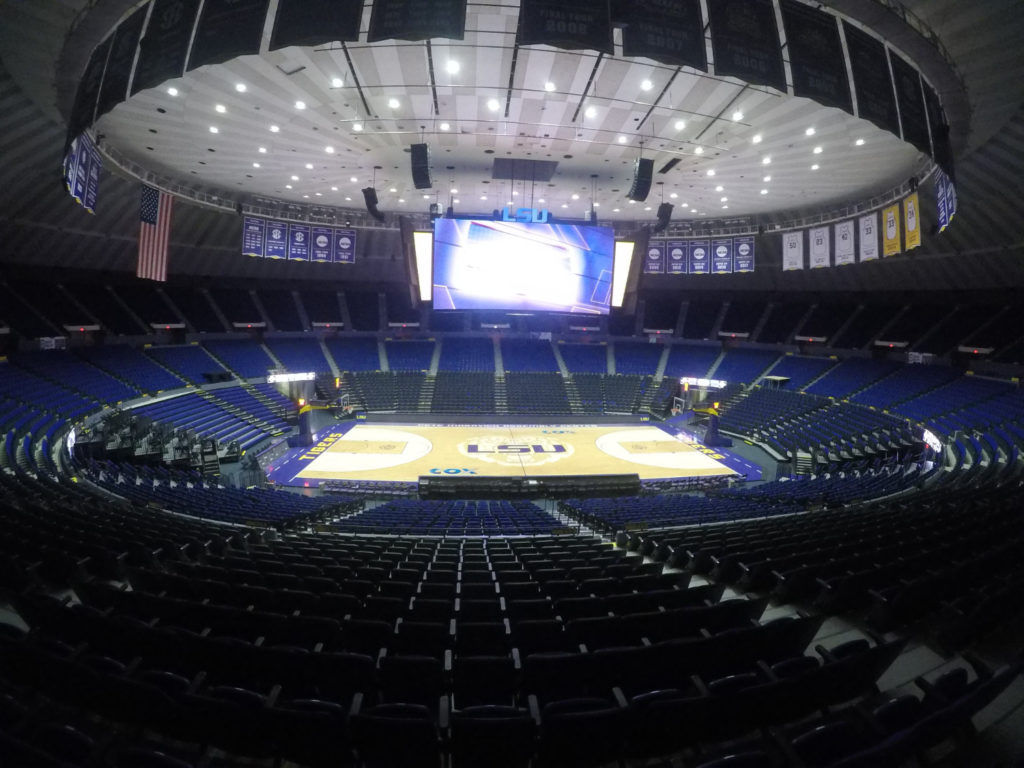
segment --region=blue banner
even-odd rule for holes
[[[330,262],[332,253],[332,230],[328,227],[318,227],[314,226],[311,230],[310,255],[310,260],[317,262]]]
[[[287,258],[288,248],[288,228],[286,223],[278,221],[266,221],[266,237],[264,255],[266,258],[277,259],[282,259]]]
[[[645,259],[644,270],[644,274],[662,274],[665,272],[664,255],[664,243],[660,241],[653,241],[649,243]]]
[[[694,240],[689,243],[690,248],[689,255],[689,274],[709,274],[710,269],[709,244],[708,240]]]
[[[262,219],[247,216],[243,220],[243,238],[242,251],[243,255],[255,257],[263,257],[264,253],[266,236],[266,221]]]
[[[755,241],[754,236],[734,237],[734,261],[733,270],[738,273],[745,272],[753,272],[755,269]]]
[[[332,254],[334,263],[348,263],[350,264],[355,262],[355,250],[356,234],[354,230],[334,230],[332,239],[333,241],[333,252]]]
[[[102,165],[101,156],[97,147],[90,140],[86,142],[85,152],[88,156],[88,164],[83,201],[83,206],[87,212],[94,214],[97,201],[99,178]]]
[[[730,274],[733,270],[733,243],[732,238],[724,238],[712,240],[712,274]]]
[[[309,255],[310,229],[309,225],[292,223],[289,226],[288,249],[288,260],[294,260],[309,261]]]
[[[687,274],[688,248],[689,244],[684,241],[671,241],[666,244],[666,260],[668,272],[672,274]]]
[[[79,138],[76,162],[76,169],[71,187],[71,196],[80,204],[84,204],[85,189],[89,172],[89,166],[91,162],[91,154],[89,150],[90,140],[86,134],[82,134]]]

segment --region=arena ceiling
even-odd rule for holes
[[[227,202],[261,196],[352,210],[353,217],[365,215],[360,188],[375,185],[383,211],[423,213],[432,202],[462,210],[488,211],[509,203],[549,208],[557,215],[583,217],[593,201],[601,221],[651,221],[661,200],[675,204],[674,221],[802,215],[883,193],[928,164],[914,148],[861,119],[765,88],[639,60],[513,45],[519,2],[469,3],[465,41],[399,42],[287,49],[196,70],[174,82],[176,97],[162,87],[142,92],[101,119],[95,128],[128,164]],[[946,62],[891,10],[875,0],[834,0],[827,4],[868,26],[912,57],[941,93],[954,128],[960,212],[955,224],[899,267],[878,266],[841,279],[825,275],[765,278],[765,288],[804,284],[815,289],[893,287],[886,273],[899,270],[908,287],[1016,286],[1024,283],[1019,261],[1024,229],[1019,203],[1024,179],[1024,16],[1017,1],[903,0],[945,48],[963,87],[959,93]],[[8,2],[0,8],[0,154],[0,215],[6,259],[120,268],[133,251],[137,222],[137,184],[105,173],[97,216],[86,215],[65,194],[59,172],[66,119],[79,73],[92,47],[136,4],[128,0]],[[179,206],[173,235],[177,247],[202,251],[206,259],[237,252],[239,219],[196,206]],[[549,182],[493,178],[494,158],[539,159],[559,164]],[[654,159],[656,171],[673,159],[679,162],[656,180],[647,202],[632,204],[625,198],[639,154]],[[431,145],[433,189],[413,190],[407,146],[422,141]]]

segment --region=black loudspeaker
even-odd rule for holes
[[[430,177],[429,160],[429,146],[425,143],[411,145],[411,170],[415,189],[430,189],[433,185]]]
[[[638,158],[635,163],[634,174],[632,185],[627,196],[631,200],[641,202],[645,201],[649,193],[653,174],[653,159]]]
[[[674,205],[667,203],[663,203],[659,205],[657,213],[657,223],[653,229],[654,232],[662,232],[668,227]]]
[[[362,190],[366,207],[371,216],[379,221],[384,221],[385,217],[377,208],[378,202],[377,193],[373,187],[367,187]]]

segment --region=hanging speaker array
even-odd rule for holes
[[[634,177],[629,191],[627,195],[628,199],[640,202],[645,201],[648,196],[652,181],[654,160],[645,158],[637,158],[634,168]]]
[[[429,189],[433,186],[430,174],[429,161],[430,163],[429,147],[426,143],[412,144],[410,148],[411,156],[411,171],[415,189]]]

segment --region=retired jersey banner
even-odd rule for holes
[[[905,235],[907,251],[920,247],[921,243],[920,216],[919,211],[919,198],[917,192],[912,192],[903,202]]]
[[[854,223],[852,220],[838,223],[834,225],[835,252],[835,262],[836,266],[851,264],[855,263]]]
[[[809,229],[810,249],[810,269],[831,267],[831,253],[828,226]]]
[[[709,241],[705,240],[694,240],[689,243],[690,250],[689,253],[689,274],[709,274],[710,266],[709,252],[710,246]]]
[[[288,249],[288,260],[309,261],[310,225],[291,223],[289,226]]]
[[[883,222],[883,256],[888,257],[900,253],[901,247],[901,242],[900,205],[897,203],[882,210]]]
[[[878,259],[879,255],[878,242],[878,213],[872,213],[859,218],[859,261],[863,262]]]
[[[670,241],[666,243],[666,263],[667,269],[670,274],[686,274],[688,267],[688,243],[684,241]]]
[[[803,231],[783,233],[783,244],[782,265],[783,271],[801,270],[804,268],[803,251]]]
[[[733,270],[733,242],[731,238],[724,238],[712,240],[712,274],[730,274]]]
[[[287,246],[288,238],[287,225],[285,222],[273,221],[268,221],[266,225],[266,239],[264,257],[274,259],[282,259],[287,258]]]
[[[753,272],[755,268],[755,242],[754,237],[750,236],[734,238],[734,272]]]
[[[664,259],[664,243],[659,241],[653,241],[649,243],[644,265],[644,274],[662,274],[665,272]]]

